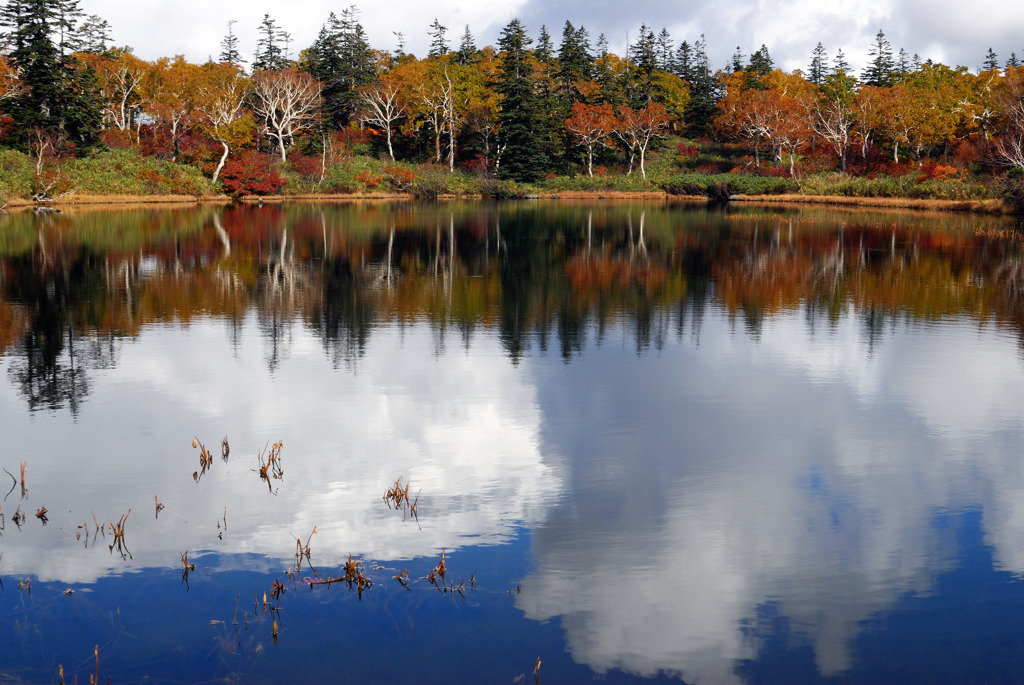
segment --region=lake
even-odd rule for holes
[[[7,682],[225,682],[524,683],[1017,682],[1024,669],[1024,233],[1009,220],[977,216],[551,200],[504,203],[362,203],[0,214],[0,506],[0,680]]]

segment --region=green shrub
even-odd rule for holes
[[[35,179],[35,165],[33,160],[28,156],[20,152],[9,149],[0,149],[0,193],[5,197],[0,204],[15,198],[29,199],[32,195]]]
[[[797,191],[797,183],[790,178],[768,176],[762,177],[737,174],[683,174],[663,181],[660,185],[667,193],[677,195],[702,195],[717,200],[723,200],[732,195],[767,195],[788,193]]]

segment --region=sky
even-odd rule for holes
[[[612,51],[620,55],[644,23],[656,31],[667,28],[676,44],[705,35],[713,68],[722,68],[738,46],[746,57],[765,43],[777,65],[787,70],[807,67],[813,49],[820,40],[832,58],[840,48],[857,71],[862,69],[877,31],[883,30],[896,53],[901,47],[924,58],[977,70],[991,46],[1003,63],[1012,51],[1024,60],[1024,12],[1016,0],[995,0],[984,5],[956,0],[727,0],[716,2],[648,0],[508,0],[499,3],[473,0],[440,0],[430,3],[408,0],[374,3],[355,3],[373,48],[394,50],[397,31],[404,35],[407,50],[422,57],[427,51],[429,26],[436,19],[449,29],[447,36],[456,47],[467,24],[480,46],[496,43],[502,28],[513,18],[520,18],[533,38],[545,24],[557,45],[566,21],[586,27],[594,41],[604,32]],[[347,5],[323,0],[293,0],[287,4],[270,0],[224,0],[216,4],[203,0],[140,0],[129,4],[119,0],[82,0],[82,9],[109,20],[116,44],[132,46],[139,57],[149,60],[179,54],[198,62],[217,55],[231,18],[243,53],[251,53],[256,44],[257,28],[266,12],[293,37],[295,52],[310,45],[331,11],[338,13]]]

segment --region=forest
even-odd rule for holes
[[[786,193],[934,198],[950,200],[1001,199],[1009,209],[1024,209],[1024,70],[1014,52],[1003,63],[990,48],[980,69],[952,67],[895,50],[879,29],[864,69],[858,75],[840,50],[831,56],[820,42],[809,51],[807,70],[779,70],[764,44],[746,58],[739,49],[722,69],[710,65],[705,35],[676,42],[668,32],[643,25],[624,56],[609,51],[607,40],[567,21],[557,37],[541,26],[534,38],[518,19],[504,27],[496,46],[478,47],[469,25],[459,34],[436,20],[428,29],[430,49],[422,58],[406,52],[400,32],[394,50],[371,48],[355,5],[327,17],[313,44],[300,49],[269,14],[263,17],[251,63],[244,63],[232,20],[214,58],[200,65],[175,55],[147,61],[112,43],[110,23],[82,11],[77,0],[6,0],[0,10],[0,205],[19,199],[45,203],[69,194],[134,195],[412,194],[429,198],[447,194],[507,197],[574,191],[648,191],[711,195]]]

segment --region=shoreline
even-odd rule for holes
[[[281,204],[291,202],[374,202],[413,201],[420,199],[409,193],[354,193],[350,194],[309,194],[231,197],[225,195],[203,196],[173,195],[69,195],[51,202],[40,203],[20,198],[10,198],[6,208],[18,210],[39,208],[68,209],[91,207],[176,206],[211,204],[258,204],[261,200],[265,204]],[[952,212],[994,215],[1012,215],[1012,211],[1000,200],[948,200],[893,197],[871,197],[785,194],[781,195],[739,195],[731,197],[730,202],[772,206],[833,206],[838,208]],[[568,200],[601,201],[639,200],[662,201],[685,204],[705,204],[710,201],[706,196],[674,195],[660,191],[614,191],[542,191],[522,199],[555,201]],[[436,200],[480,200],[485,198],[479,195],[439,195]]]

